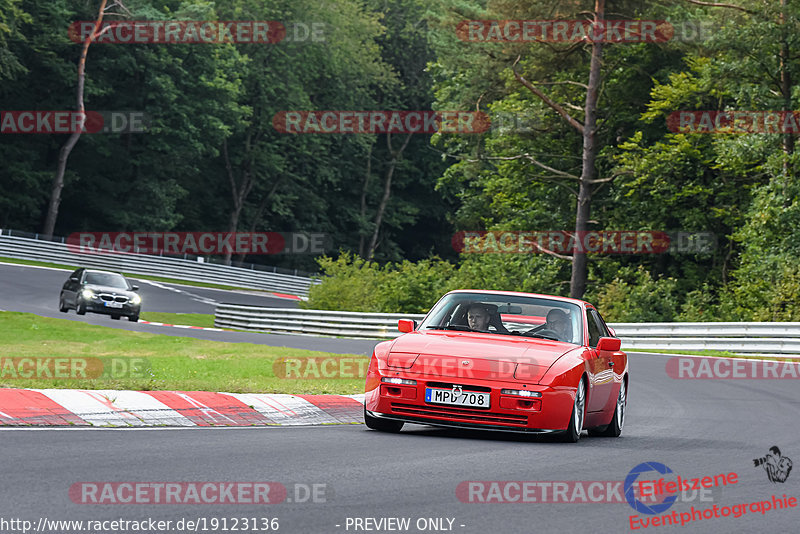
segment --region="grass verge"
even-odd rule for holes
[[[129,331],[16,312],[0,312],[0,387],[25,388],[123,389],[310,394],[353,394],[363,392],[364,379],[285,379],[275,375],[273,364],[280,358],[348,358],[352,360],[366,360],[367,356],[330,354],[322,352],[244,343],[228,343]],[[101,359],[103,372],[98,378],[21,378],[20,358],[37,358],[37,364],[53,358],[72,358],[71,362],[88,361],[90,370]]]
[[[193,326],[214,328],[214,314],[180,313],[153,312],[141,312],[140,319],[144,321],[157,322],[168,324]]]
[[[785,356],[776,356],[752,354],[753,355],[738,354],[725,351],[703,350],[691,351],[693,350],[667,350],[645,349],[628,349],[622,348],[627,352],[655,353],[662,354],[690,355],[718,357],[765,360],[792,361],[797,361],[796,358]]]

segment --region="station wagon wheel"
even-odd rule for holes
[[[60,312],[67,313],[69,309],[66,304],[64,300],[63,296],[60,296],[59,301],[59,308]]]
[[[79,301],[76,308],[76,313],[79,315],[85,315],[87,310],[86,311],[86,306],[85,302]]]

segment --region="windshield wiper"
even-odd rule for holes
[[[480,332],[477,330],[475,330],[467,326],[461,325],[435,325],[426,327],[429,329],[448,330],[466,331],[473,332]]]
[[[524,333],[520,335],[522,335],[527,337],[531,337],[545,339],[556,341],[560,341],[561,340],[555,337],[549,336],[548,336],[537,333]]]

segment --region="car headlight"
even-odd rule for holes
[[[93,291],[87,288],[82,290],[81,294],[84,299],[88,300],[93,299],[94,295]]]
[[[141,302],[141,297],[138,295],[134,295],[131,299],[131,303],[134,305],[139,305]]]

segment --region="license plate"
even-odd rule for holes
[[[431,403],[482,408],[490,408],[490,393],[463,391],[455,393],[451,390],[446,389],[426,388],[426,402]]]
[[[121,308],[123,307],[123,303],[116,302],[112,301],[113,302],[105,302],[105,306],[111,308]]]

